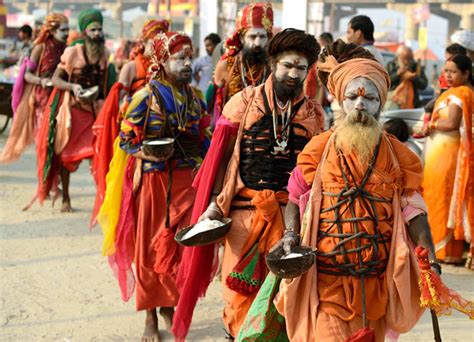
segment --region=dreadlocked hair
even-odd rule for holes
[[[352,43],[345,43],[343,40],[339,39],[333,43],[326,46],[318,57],[318,61],[322,63],[325,62],[327,57],[331,55],[336,59],[338,63],[342,63],[351,59],[358,58],[363,58],[370,59],[375,61],[376,60],[372,54],[365,48]],[[329,72],[325,71],[318,70],[318,75],[322,83],[327,86]]]
[[[267,53],[274,61],[280,53],[291,51],[295,51],[302,54],[307,58],[309,66],[314,64],[320,51],[320,46],[313,35],[305,33],[305,31],[289,28],[276,34],[270,41],[267,48]]]

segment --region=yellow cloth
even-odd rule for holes
[[[114,143],[114,153],[106,179],[106,191],[104,200],[97,217],[97,220],[102,230],[104,238],[102,249],[102,254],[105,256],[109,256],[115,253],[115,235],[117,224],[119,219],[122,197],[123,182],[129,155],[121,149],[119,145],[120,140],[118,137]]]

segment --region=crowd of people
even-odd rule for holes
[[[119,69],[112,62],[104,42],[103,16],[99,10],[89,9],[78,14],[79,37],[68,44],[69,19],[60,13],[49,13],[30,50],[20,59],[20,72],[11,98],[15,117],[0,158],[0,163],[15,162],[32,142],[36,145],[38,188],[26,210],[36,201],[61,198],[61,212],[72,212],[70,177],[83,160],[91,160],[91,170],[97,189],[90,225],[100,225],[104,234],[103,251],[117,279],[123,301],[128,301],[135,292],[137,311],[147,311],[142,342],[159,341],[158,313],[178,340],[185,340],[191,325],[195,307],[217,273],[221,277],[224,304],[223,319],[228,339],[299,341],[383,341],[387,334],[395,337],[414,328],[423,311],[419,304],[418,270],[413,245],[427,248],[432,271],[441,274],[441,263],[463,263],[472,270],[474,215],[473,81],[472,76],[473,32],[458,31],[446,49],[446,62],[439,80],[440,94],[425,109],[424,126],[417,136],[426,138],[423,160],[409,148],[410,127],[401,119],[379,122],[383,109],[410,109],[420,107],[418,93],[429,84],[423,68],[408,46],[401,46],[389,64],[374,45],[374,25],[368,16],[357,15],[348,22],[346,42],[326,32],[317,37],[292,27],[274,33],[272,4],[256,3],[245,6],[237,15],[235,32],[223,42],[216,33],[204,37],[206,54],[193,62],[194,50],[190,36],[171,30],[168,20],[148,20],[127,59],[123,58]],[[280,279],[269,273],[264,256],[279,250],[288,255],[296,245],[314,247],[317,265],[295,279]],[[173,239],[178,231],[199,221],[233,219],[224,241],[198,247],[183,247]],[[168,139],[174,143],[156,155],[145,148],[148,141]]]

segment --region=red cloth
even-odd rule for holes
[[[345,342],[375,342],[375,334],[374,330],[367,327],[366,327],[359,330],[353,335],[346,339]]]
[[[439,275],[432,271],[429,259],[429,253],[427,249],[419,245],[416,247],[415,252],[420,272],[420,277],[419,284],[421,293],[420,302],[420,307],[428,308],[436,313],[436,315],[451,315],[453,309],[465,314],[471,319],[474,319],[474,302],[465,299],[457,292],[447,287],[443,282]]]
[[[94,136],[93,141],[94,151],[94,155],[91,166],[92,173],[97,187],[95,202],[90,222],[91,226],[95,225],[97,215],[104,199],[106,187],[106,176],[109,170],[109,165],[113,155],[113,145],[119,131],[118,122],[120,95],[121,90],[129,91],[126,87],[119,82],[116,82],[111,89],[98,116],[93,124],[92,129]]]
[[[177,341],[184,341],[187,335],[192,319],[194,309],[199,298],[205,295],[207,289],[217,269],[217,260],[216,255],[218,244],[199,247],[184,248],[182,260],[178,274],[177,282],[180,284],[180,298],[174,315],[172,331]],[[207,208],[214,182],[216,176],[227,146],[231,137],[237,134],[238,127],[223,117],[222,116],[215,130],[209,150],[203,163],[192,185],[196,190],[196,196],[191,218],[191,223],[196,223],[199,217]]]
[[[92,126],[94,121],[93,113],[75,107],[71,107],[71,133],[69,139],[60,156],[63,166],[71,172],[76,170],[80,162],[84,159],[92,158],[94,154]]]
[[[143,172],[142,182],[139,190],[135,197],[135,227],[136,233],[135,254],[136,276],[136,310],[147,310],[158,307],[173,307],[177,305],[179,294],[176,278],[179,260],[175,258],[171,273],[162,274],[155,271],[156,260],[162,257],[163,250],[156,249],[157,239],[165,228],[166,212],[166,193],[168,182],[168,172]],[[170,224],[173,230],[189,225],[192,207],[195,196],[195,191],[192,187],[192,170],[187,168],[173,170],[173,180],[171,189]]]
[[[50,131],[50,115],[56,115],[56,112],[51,112],[51,107],[57,94],[59,93],[59,100],[56,109],[60,107],[64,93],[55,88],[54,88],[51,94],[44,112],[43,119],[37,135],[37,143],[36,147],[37,157],[37,170],[38,182],[37,195],[39,203],[42,204],[53,188],[56,187],[59,181],[59,158],[53,154],[48,175],[44,176],[44,169],[47,163],[48,151],[49,143],[48,138]]]

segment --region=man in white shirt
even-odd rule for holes
[[[374,32],[374,25],[370,18],[364,15],[359,15],[354,17],[349,21],[347,29],[347,39],[349,43],[353,43],[363,47],[369,51],[370,51],[377,61],[384,65],[384,60],[382,55],[373,44],[375,40],[373,36]]]
[[[207,54],[196,59],[193,65],[193,77],[195,82],[195,86],[202,91],[205,95],[208,87],[210,83],[212,76],[213,68],[212,55],[214,50],[216,46],[220,43],[221,39],[217,34],[212,33],[205,37],[204,41]]]

